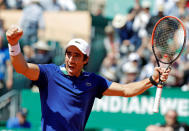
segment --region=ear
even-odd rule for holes
[[[84,62],[84,64],[87,64],[89,59],[89,57],[87,57]]]

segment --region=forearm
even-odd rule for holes
[[[117,96],[130,97],[138,95],[142,93],[153,85],[151,83],[149,79],[149,78],[146,79],[138,82],[134,82],[129,84],[122,84],[114,82],[110,85],[110,86],[103,94],[103,95],[110,96]]]
[[[152,77],[144,79],[144,80],[138,82],[134,82],[127,84],[121,84],[114,82],[110,85],[110,87],[102,94],[104,95],[113,96],[117,96],[130,97],[138,95],[142,93],[149,88],[154,84],[154,86],[155,84],[156,86],[159,81],[159,74],[161,74],[161,79],[164,83],[166,81],[168,77],[168,72],[169,74],[170,70],[169,68],[166,72],[165,69],[165,68],[156,67],[154,68],[154,72],[152,76]]]
[[[11,57],[11,61],[13,66],[17,73],[25,74],[23,73],[26,72],[28,67],[27,63],[24,58],[22,54],[22,53],[17,54],[19,55],[13,56],[9,56]]]
[[[135,96],[141,94],[153,85],[151,83],[148,77],[147,79],[141,80],[143,81],[135,82],[125,85],[123,85],[124,91],[124,96],[126,97],[130,97]]]

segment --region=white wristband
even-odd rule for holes
[[[9,49],[9,53],[11,56],[15,56],[19,54],[21,52],[20,48],[20,44],[18,42],[16,45],[12,46],[9,44],[8,45]]]

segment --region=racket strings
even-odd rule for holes
[[[181,23],[176,20],[171,18],[167,18],[163,20],[157,25],[154,36],[153,41],[154,50],[158,59],[166,63],[170,63],[172,61],[177,58],[177,57],[180,53],[182,49],[182,43],[184,39],[184,32],[180,24]]]

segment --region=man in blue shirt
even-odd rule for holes
[[[54,65],[55,64],[38,65],[26,62],[20,50],[19,44],[18,42],[23,33],[22,29],[17,26],[12,26],[6,33],[9,44],[9,51],[11,58],[12,63],[16,71],[24,75],[31,80],[35,81],[35,82],[39,87],[41,103],[42,113],[42,131],[83,131],[84,129],[93,105],[95,97],[100,98],[104,95],[111,96],[118,96],[129,97],[139,95],[152,86],[152,80],[146,79],[142,81],[128,84],[127,85],[121,84],[114,82],[109,81],[106,79],[93,73],[89,73],[82,70],[84,65],[88,63],[90,48],[89,44],[85,41],[81,39],[74,39],[70,41],[66,47],[65,58],[65,64],[60,66]],[[153,77],[153,82],[159,82],[159,73],[162,73],[161,78],[164,82],[168,77],[169,70],[164,73],[165,69],[155,67]]]
[[[3,44],[4,39],[3,36],[0,36],[0,96],[1,96],[8,92],[10,88],[11,90],[13,83],[13,69],[11,64],[10,59],[8,48],[4,47]]]
[[[6,127],[10,129],[25,128],[31,128],[31,125],[29,121],[27,121],[27,109],[23,108],[21,110],[17,112],[16,117],[9,118],[7,122]]]

